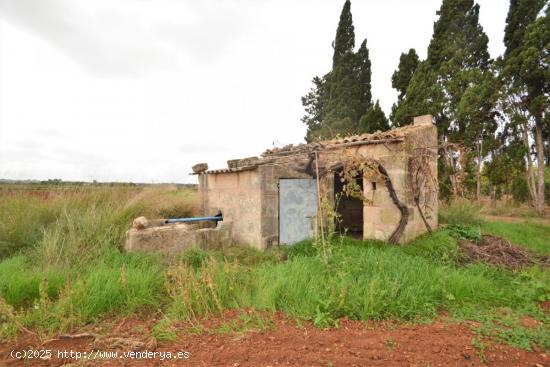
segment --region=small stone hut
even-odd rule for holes
[[[228,228],[233,242],[263,249],[276,245],[293,243],[316,235],[319,228],[323,225],[360,238],[382,240],[394,243],[406,243],[419,235],[437,227],[438,197],[437,166],[437,130],[429,115],[414,118],[413,124],[383,132],[353,136],[307,144],[293,145],[267,150],[261,156],[228,161],[228,168],[208,170],[207,164],[197,164],[193,169],[199,180],[199,191],[203,214],[210,215],[221,212],[223,216],[223,225]]]

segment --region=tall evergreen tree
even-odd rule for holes
[[[429,113],[434,114],[442,147],[442,164],[440,182],[450,181],[454,196],[459,193],[458,181],[455,176],[457,169],[463,169],[455,164],[455,159],[451,153],[444,148],[448,142],[458,141],[464,134],[464,129],[474,123],[480,125],[481,121],[464,123],[458,115],[458,108],[461,100],[469,88],[478,84],[480,76],[487,72],[491,63],[488,51],[488,38],[479,22],[479,5],[475,4],[473,0],[444,0],[438,12],[439,18],[434,24],[434,33],[428,48],[428,55],[427,60],[420,63],[409,83],[405,96],[402,101],[393,112],[394,118],[399,124],[409,123],[414,115]]]
[[[326,96],[325,87],[326,84],[325,79],[315,76],[312,81],[313,86],[307,94],[301,98],[302,104],[306,113],[301,120],[307,127],[306,141],[312,141],[314,138],[313,134],[320,129],[323,118],[323,102]]]
[[[357,61],[357,57],[354,53],[355,41],[355,37],[351,7],[351,2],[346,0],[342,9],[333,46],[333,64],[331,72],[326,75],[327,84],[327,97],[323,112],[325,128],[321,137],[329,137],[335,134],[350,134],[355,130],[357,122],[361,116],[361,91],[357,80],[358,74],[356,66]]]
[[[466,90],[459,103],[457,109],[457,119],[460,127],[457,132],[456,140],[460,141],[467,146],[471,148],[470,155],[474,157],[475,163],[475,168],[476,198],[480,200],[481,194],[481,179],[484,157],[498,148],[498,142],[496,139],[495,134],[499,125],[500,115],[498,107],[499,92],[500,84],[497,79],[495,71],[478,71],[477,84],[473,85]]]
[[[475,69],[487,70],[489,66],[488,39],[479,22],[479,5],[472,0],[444,0],[438,13],[439,18],[434,25],[434,34],[428,48],[428,56],[427,60],[433,70],[437,71],[438,82],[443,90],[446,97],[444,103],[445,118],[438,124],[440,135],[444,140],[451,139],[451,133],[458,130],[456,115],[458,105],[467,88],[471,85],[477,83]]]
[[[359,88],[360,97],[360,105],[359,116],[361,117],[369,109],[372,104],[371,79],[371,62],[369,56],[369,51],[367,47],[367,40],[365,39],[361,44],[359,49],[356,55],[356,70]]]
[[[396,126],[401,126],[405,124],[407,119],[397,118],[396,114],[405,97],[407,89],[414,74],[419,65],[420,61],[415,49],[411,49],[406,53],[401,53],[398,69],[392,74],[392,87],[399,92],[398,101],[392,105],[391,119]]]
[[[488,38],[479,23],[479,5],[474,4],[473,0],[444,0],[438,13],[439,18],[434,24],[434,32],[428,48],[428,58],[416,70],[408,86],[421,94],[405,93],[412,98],[405,98],[402,108],[407,112],[396,111],[396,115],[403,117],[411,114],[434,112],[420,109],[426,108],[426,104],[434,105],[439,112],[436,117],[440,136],[447,139],[451,131],[450,126],[456,123],[456,113],[458,104],[462,96],[468,87],[477,82],[475,78],[477,74],[471,70],[487,70],[490,64],[490,57],[488,51]]]
[[[306,141],[310,142],[317,139],[330,138],[336,135],[345,135],[359,133],[359,121],[373,108],[371,89],[371,63],[366,39],[362,42],[358,50],[354,53],[355,39],[353,21],[351,11],[351,2],[347,0],[344,4],[333,44],[333,69],[322,78],[315,77],[313,81],[314,86],[310,92],[301,99],[307,114],[301,119],[308,127]],[[368,116],[379,116],[380,106],[374,115],[372,111]],[[371,123],[378,125],[378,120]]]
[[[326,77],[327,85],[327,97],[323,112],[324,122],[329,125],[338,125],[339,133],[346,134],[354,133],[353,132],[364,108],[360,105],[362,101],[361,90],[358,79],[358,73],[356,65],[357,61],[356,55],[352,53],[347,53],[339,62]]]
[[[505,34],[504,38],[505,50],[504,57],[508,58],[519,51],[522,45],[526,29],[533,22],[544,5],[545,0],[510,0],[510,6],[506,21]]]
[[[357,133],[373,133],[377,131],[387,131],[390,127],[389,122],[379,104],[377,100],[376,104],[372,105],[367,111],[360,119]]]
[[[425,114],[431,114],[439,124],[447,124],[448,118],[444,111],[444,107],[445,95],[442,86],[438,81],[437,71],[432,68],[426,60],[419,63],[419,64],[412,77],[404,97],[392,112],[392,122],[398,126],[403,126],[412,123],[413,117]]]
[[[505,43],[507,47],[504,58],[505,102],[508,119],[507,129],[519,132],[524,148],[526,167],[526,179],[532,204],[540,214],[544,210],[545,188],[544,180],[545,160],[545,151],[544,134],[547,129],[550,111],[550,74],[548,66],[550,62],[550,21],[549,13],[550,4],[547,4],[546,14],[537,18],[546,1],[541,0],[512,0],[510,5],[505,33]],[[535,145],[530,145],[533,140]]]
[[[415,50],[416,49],[411,48],[407,53],[401,53],[398,69],[393,73],[391,81],[392,81],[392,87],[399,92],[399,98],[402,99],[405,95],[407,88],[414,73],[418,66],[419,62],[419,58]]]
[[[333,56],[333,69],[340,64],[344,60],[346,56],[352,54],[355,46],[355,36],[351,8],[351,4],[350,0],[346,0],[343,9],[342,9],[335,39],[333,43],[333,47],[334,51]]]

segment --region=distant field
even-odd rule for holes
[[[230,309],[252,309],[268,313],[280,311],[297,320],[308,320],[320,328],[337,326],[342,317],[363,321],[388,319],[426,322],[445,312],[455,321],[476,320],[478,333],[524,348],[530,348],[535,343],[550,350],[549,316],[538,304],[550,300],[550,271],[536,266],[515,272],[482,264],[461,264],[454,230],[443,229],[422,237],[407,246],[392,246],[380,242],[331,237],[328,257],[322,256],[318,246],[311,241],[262,253],[249,249],[236,247],[221,251],[189,250],[170,258],[150,253],[127,254],[121,251],[124,235],[133,218],[142,215],[151,217],[192,216],[196,207],[196,190],[172,187],[152,188],[128,187],[76,187],[41,191],[40,195],[31,190],[0,191],[0,306],[1,336],[11,339],[28,329],[46,336],[100,323],[107,318],[152,314],[158,321],[154,328],[154,336],[161,340],[178,338],[173,326],[175,322],[192,323],[200,317],[220,314]],[[547,227],[531,224],[520,224],[512,229],[509,224],[478,222],[468,230],[497,233],[517,244],[541,253],[550,253]],[[463,215],[456,209],[445,217],[458,221],[472,215]],[[536,328],[524,328],[521,322],[526,316],[537,321]]]

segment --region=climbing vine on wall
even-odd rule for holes
[[[387,171],[381,162],[376,159],[355,155],[344,160],[343,168],[340,175],[345,180],[344,191],[346,195],[361,199],[364,203],[368,203],[372,205],[372,201],[365,197],[361,189],[356,180],[357,176],[362,174],[364,178],[374,179],[378,181],[383,181],[387,189],[391,199],[400,212],[400,219],[398,225],[388,240],[389,243],[394,244],[398,243],[408,223],[409,213],[407,206],[399,199]]]
[[[436,176],[432,169],[432,163],[435,159],[435,153],[431,151],[428,147],[415,148],[415,154],[408,159],[407,178],[407,183],[411,191],[414,203],[429,233],[431,233],[432,229],[428,221],[434,216],[436,201],[438,197],[437,192],[438,185]]]

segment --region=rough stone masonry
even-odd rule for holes
[[[203,215],[209,215],[218,211],[223,212],[224,224],[230,228],[230,238],[234,243],[253,246],[261,250],[279,244],[280,224],[279,180],[284,179],[318,179],[320,201],[317,211],[326,203],[341,210],[342,195],[336,192],[344,170],[361,170],[358,179],[361,183],[362,201],[359,206],[349,201],[347,208],[355,208],[353,213],[344,213],[341,217],[360,219],[360,223],[350,223],[348,228],[359,228],[362,238],[405,243],[425,232],[437,228],[438,195],[437,170],[437,130],[430,115],[415,117],[413,124],[383,132],[353,136],[308,144],[292,145],[265,151],[260,158],[253,157],[228,161],[228,168],[209,170],[204,163],[194,167],[199,180],[199,190]],[[327,218],[318,215],[316,225]]]

